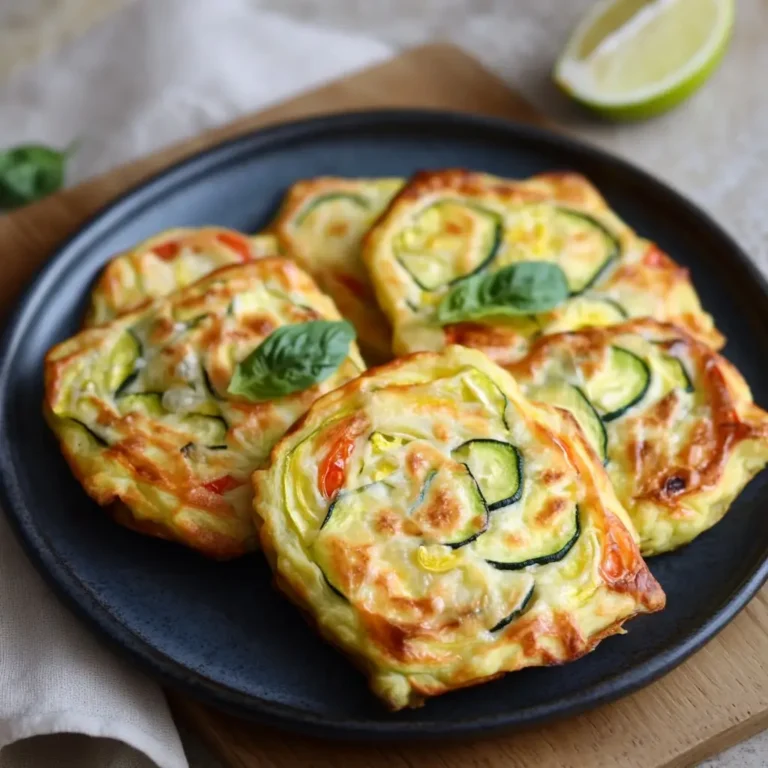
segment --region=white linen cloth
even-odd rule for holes
[[[0,88],[0,147],[37,140],[62,147],[77,137],[80,144],[68,179],[77,180],[149,152],[164,144],[195,134],[352,70],[381,61],[391,55],[388,46],[361,37],[319,29],[256,10],[249,0],[137,0],[62,48],[15,72]],[[160,688],[106,647],[62,607],[24,557],[6,522],[0,514],[0,768],[148,768],[152,761],[162,768],[181,768],[188,763]],[[67,732],[108,738],[97,740],[74,736],[28,737]]]

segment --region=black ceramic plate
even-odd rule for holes
[[[311,632],[298,612],[272,589],[267,567],[259,554],[226,564],[208,562],[178,546],[142,537],[116,526],[88,499],[70,473],[41,415],[42,383],[41,363],[47,348],[78,330],[89,285],[109,256],[159,230],[175,226],[218,224],[256,232],[269,221],[286,187],[299,178],[328,174],[359,176],[408,175],[418,169],[461,166],[516,178],[551,169],[573,169],[589,176],[623,218],[689,268],[706,307],[729,338],[726,353],[751,383],[757,403],[768,404],[768,290],[737,245],[702,212],[649,176],[616,159],[562,137],[500,121],[452,114],[423,112],[383,112],[340,115],[277,127],[219,146],[165,172],[100,213],[57,253],[32,285],[6,331],[0,369],[0,466],[2,503],[30,557],[62,597],[95,628],[165,682],[240,715],[328,736],[401,737],[474,733],[527,724],[580,710],[630,692],[668,671],[714,635],[742,608],[768,576],[768,472],[756,479],[739,498],[723,522],[682,551],[652,559],[650,567],[668,594],[668,607],[663,613],[630,621],[628,636],[606,639],[594,653],[566,667],[526,670],[492,683],[440,697],[419,710],[389,715],[368,692],[362,676],[339,654]]]

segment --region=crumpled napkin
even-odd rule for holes
[[[0,147],[37,140],[63,148],[76,138],[80,145],[72,164],[69,180],[78,180],[254,110],[342,74],[387,59],[391,50],[378,42],[311,27],[257,10],[249,0],[137,0],[121,11],[38,63],[16,72],[8,83],[0,83]],[[147,768],[151,761],[164,768],[188,766],[181,743],[160,688],[101,643],[61,606],[23,555],[4,518],[0,514],[0,768]],[[97,740],[76,736],[44,736],[66,732],[108,738]]]

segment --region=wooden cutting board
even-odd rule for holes
[[[660,681],[629,697],[575,718],[514,735],[474,741],[402,745],[329,743],[260,727],[214,711],[174,693],[168,693],[175,713],[200,732],[229,768],[441,768],[592,768],[667,768],[692,765],[768,726],[768,588],[764,588],[728,628],[689,660]],[[483,113],[536,123],[545,122],[528,104],[469,57],[449,45],[431,45],[408,52],[391,61],[116,170],[0,219],[0,252],[4,272],[0,285],[0,312],[7,311],[13,299],[55,247],[107,201],[164,166],[222,140],[265,125],[318,113],[377,107],[433,107]]]

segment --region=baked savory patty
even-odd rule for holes
[[[298,182],[291,187],[271,228],[283,248],[304,267],[333,298],[342,314],[355,325],[363,353],[372,360],[380,362],[391,358],[391,332],[388,321],[377,305],[372,287],[360,256],[361,241],[365,233],[383,211],[402,184],[402,180],[393,178],[365,179],[323,177]]]
[[[682,546],[720,520],[736,496],[768,460],[768,414],[753,403],[749,387],[735,368],[719,354],[674,326],[646,319],[615,326],[554,335],[537,339],[527,357],[509,368],[527,396],[571,410],[606,467],[618,496],[629,513],[638,532],[643,554],[652,555]]]
[[[59,440],[65,457],[85,489],[101,506],[119,502],[117,518],[137,530],[181,542],[217,559],[237,556],[258,546],[251,513],[250,473],[265,459],[275,442],[318,395],[355,376],[364,367],[354,342],[339,367],[316,386],[276,399],[257,402],[227,393],[239,363],[286,325],[340,318],[331,300],[321,294],[312,279],[287,259],[265,258],[247,264],[223,268],[181,291],[106,324],[86,330],[50,350],[45,361],[45,414]]]
[[[568,412],[525,400],[511,376],[478,351],[452,345],[441,353],[416,354],[372,370],[318,400],[272,451],[270,466],[254,473],[255,503],[263,546],[284,592],[315,619],[324,636],[350,654],[368,673],[374,691],[393,709],[419,705],[425,698],[529,666],[568,662],[592,650],[603,637],[620,632],[623,623],[634,615],[663,608],[665,597],[639,554],[629,522],[599,461]]]
[[[277,255],[277,242],[271,235],[247,236],[232,230],[216,227],[172,229],[153,236],[114,258],[107,264],[93,287],[90,306],[85,323],[87,327],[108,322],[120,315],[138,308],[151,300],[165,296],[194,282],[220,267],[247,262],[257,258]]]
[[[452,342],[481,349],[502,365],[524,356],[531,339],[539,334],[619,323],[630,317],[649,316],[676,323],[717,349],[723,341],[710,316],[703,312],[687,272],[650,242],[640,238],[610,210],[602,196],[582,177],[573,173],[545,174],[520,182],[460,170],[421,172],[409,181],[365,239],[363,253],[381,304],[394,328],[393,348],[399,354],[420,350],[438,350]],[[468,300],[468,281],[476,276],[491,275],[520,262],[550,262],[563,276],[565,291],[559,304],[544,312],[515,312],[498,297],[501,308],[494,315],[494,286],[486,286]]]

